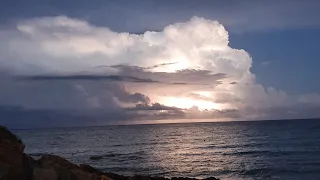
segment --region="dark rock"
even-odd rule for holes
[[[73,169],[80,168],[75,164],[74,164],[63,158],[55,155],[43,155],[38,161],[39,165],[44,168],[62,169]]]
[[[94,174],[103,175],[104,173],[103,172],[96,169],[89,165],[84,164],[80,164],[80,169],[83,171]]]
[[[0,165],[0,179],[3,180],[17,180],[21,178],[22,178],[24,177],[20,174],[17,174],[17,173],[16,169],[12,168],[13,167],[4,166]]]
[[[144,176],[139,176],[135,175],[137,176],[133,176],[134,178],[142,180],[171,180],[168,178],[162,177],[158,177]]]
[[[91,173],[85,172],[79,169],[74,169],[69,172],[71,172],[75,175],[76,179],[77,180],[101,180],[102,178],[102,176],[100,175]]]
[[[26,178],[27,179],[31,179],[29,180],[33,179],[33,171],[35,166],[37,166],[38,162],[35,160],[30,156],[26,154],[23,154],[23,158],[22,160],[24,175]]]
[[[77,180],[77,175],[73,172],[67,169],[62,169],[64,170],[60,170],[56,171],[58,172],[58,179],[61,180]]]
[[[211,177],[203,179],[204,180],[219,180],[219,179],[214,177]]]
[[[152,177],[152,180],[171,180],[169,178],[161,177]]]
[[[127,179],[130,180],[149,180],[152,178],[148,176],[134,175],[136,176],[133,176]]]
[[[127,180],[128,178],[128,177],[121,175],[113,173],[108,172],[103,174],[106,175],[108,177],[109,177],[114,180]]]
[[[33,174],[34,180],[59,180],[59,176],[57,172],[55,172],[57,171],[53,169],[39,168],[34,168]]]
[[[23,153],[25,146],[20,139],[4,127],[0,126],[0,174],[2,177],[2,179],[19,180],[28,180],[32,178],[32,167],[27,167],[30,165],[28,165],[32,158],[28,156],[27,156]]]
[[[196,180],[198,179],[192,178],[178,177],[174,177],[170,179],[173,180]]]
[[[97,174],[94,172],[98,172],[98,170],[95,171],[87,166],[83,166],[81,167],[77,165],[72,163],[61,157],[54,155],[43,155],[38,161],[38,163],[39,167],[44,168],[49,168],[53,169],[57,172],[59,179],[60,180],[87,180],[100,180],[101,178],[102,173]],[[88,172],[89,168],[91,172]],[[86,169],[86,171],[83,170]]]
[[[3,164],[9,165],[13,167],[18,167],[22,165],[22,157],[25,145],[24,147],[24,145],[20,139],[5,128],[0,126],[0,162]]]
[[[154,177],[148,176],[134,175],[136,176],[129,177],[128,180],[170,180],[170,179],[163,177]]]

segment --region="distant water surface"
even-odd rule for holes
[[[13,131],[18,134],[26,144],[26,152],[35,156],[43,154],[53,154],[62,156],[76,163],[86,163],[104,171],[113,172],[125,175],[137,174],[169,177],[178,176],[202,178],[212,176],[225,179],[320,179],[320,120],[288,120],[284,121],[236,122],[177,124],[117,126],[73,128],[22,130]],[[97,160],[90,160],[91,156],[102,157]]]

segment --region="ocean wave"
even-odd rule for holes
[[[43,156],[44,155],[48,153],[29,153],[30,156],[35,157]]]
[[[97,155],[92,155],[88,158],[91,160],[100,160],[106,158],[121,158],[132,159],[130,160],[134,159],[137,159],[142,158],[140,157],[146,153],[143,151],[136,151],[138,152],[128,153],[112,153]]]
[[[263,155],[276,156],[291,155],[296,154],[294,155],[300,154],[304,154],[312,152],[313,151],[277,151],[261,150],[250,150],[246,151],[237,151],[225,152],[221,154],[224,155],[260,155],[258,154]]]
[[[163,176],[177,176],[183,175],[193,177],[205,177],[211,175],[224,179],[271,179],[275,177],[279,179],[320,179],[320,154],[319,143],[320,131],[311,130],[315,123],[319,127],[320,121],[309,123],[303,122],[303,126],[299,123],[293,128],[288,129],[286,124],[281,123],[276,125],[271,122],[262,123],[252,122],[244,124],[240,122],[231,124],[217,123],[203,125],[199,124],[181,124],[173,128],[178,133],[172,132],[172,125],[151,126],[147,128],[141,128],[141,126],[130,126],[130,133],[136,136],[128,136],[129,131],[121,127],[113,127],[112,133],[108,130],[93,131],[89,129],[85,134],[82,129],[58,129],[54,131],[24,131],[20,134],[27,146],[26,152],[32,156],[40,156],[46,153],[51,153],[68,158],[76,163],[85,163],[107,171],[130,175],[138,173],[145,174],[150,173],[154,175],[159,173]],[[249,126],[249,130],[244,132],[244,135],[239,134],[243,128]],[[97,156],[96,160],[90,160],[91,156]],[[63,140],[54,139],[58,136],[63,138]],[[109,138],[103,139],[101,135]]]
[[[243,169],[238,172],[242,175],[247,175],[251,176],[264,175],[264,176],[274,174],[291,174],[291,175],[295,174],[318,173],[319,171],[319,169],[308,169],[310,170],[304,169],[293,169],[281,168],[277,167],[279,168],[262,168],[244,169]]]

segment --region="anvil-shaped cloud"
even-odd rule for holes
[[[2,73],[1,82],[4,86],[0,91],[0,103],[4,105],[22,106],[26,108],[45,109],[87,109],[95,108],[107,110],[117,110],[121,113],[136,111],[132,116],[151,118],[161,117],[166,118],[242,118],[250,119],[272,117],[274,111],[269,109],[283,109],[283,113],[275,113],[279,118],[302,111],[301,104],[317,107],[320,101],[314,101],[314,95],[319,99],[318,94],[295,97],[273,88],[266,88],[256,82],[254,74],[250,70],[253,61],[246,50],[230,48],[228,32],[219,22],[197,17],[192,18],[186,22],[169,25],[159,32],[148,31],[142,34],[116,33],[105,27],[97,27],[81,20],[60,16],[33,19],[19,23],[16,29],[6,29],[0,31],[0,60]]]

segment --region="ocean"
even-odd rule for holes
[[[85,163],[104,171],[127,175],[139,174],[146,175],[172,177],[177,176],[201,178],[213,176],[222,180],[233,179],[320,179],[320,120],[280,120],[278,121],[228,122],[173,124],[133,125],[94,127],[15,130],[14,131],[26,144],[26,152],[37,158],[42,154],[53,154],[61,156],[75,163]]]

